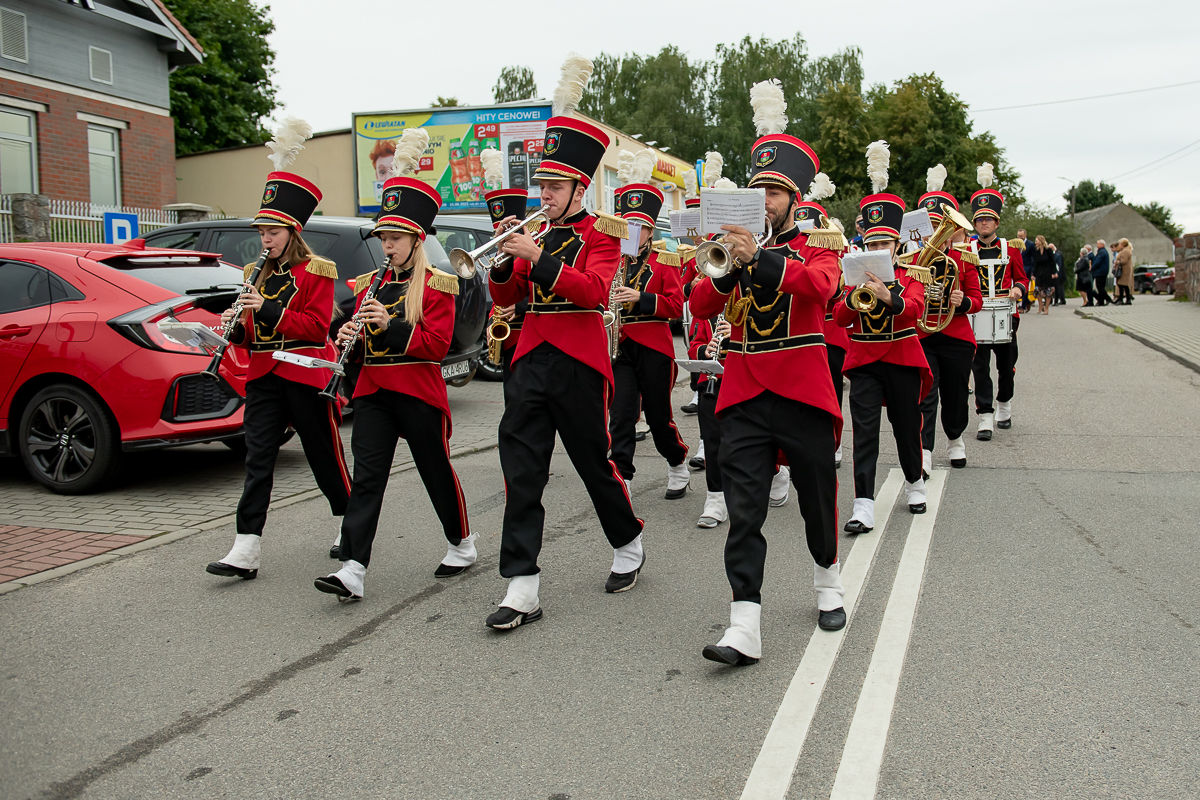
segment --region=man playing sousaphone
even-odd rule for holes
[[[789,461],[814,566],[819,626],[837,630],[845,625],[837,546],[836,513],[837,480],[832,457],[842,422],[828,367],[822,334],[825,306],[838,290],[840,279],[837,254],[827,235],[798,230],[793,219],[797,193],[808,187],[819,169],[818,157],[804,141],[782,133],[788,121],[780,82],[763,81],[750,90],[758,138],[753,148],[750,186],[765,189],[766,215],[775,234],[759,248],[748,229],[727,225],[723,243],[734,262],[725,277],[704,277],[689,298],[695,317],[709,320],[723,310],[732,330],[717,409],[721,426],[720,466],[730,526],[725,551],[725,568],[733,594],[729,627],[718,643],[704,647],[704,658],[735,666],[754,664],[761,656],[760,615],[766,543],[762,528],[767,516],[771,484],[780,450]]]

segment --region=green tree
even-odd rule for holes
[[[451,107],[457,107],[461,105],[460,101],[455,97],[445,97],[438,95],[435,100],[431,105],[432,108]]]
[[[279,106],[271,80],[275,55],[266,39],[274,30],[267,5],[259,9],[251,0],[164,0],[170,11],[197,40],[205,52],[202,64],[178,68],[170,74],[169,85],[177,155],[264,142],[271,136],[262,122]]]
[[[495,103],[505,103],[535,98],[537,94],[537,88],[532,70],[526,67],[518,66],[510,66],[502,69],[500,73],[496,84],[493,88],[493,98]]]
[[[1123,201],[1123,195],[1117,191],[1115,186],[1100,180],[1098,184],[1088,179],[1080,182],[1075,186],[1075,211],[1080,212]],[[1067,210],[1070,211],[1072,196],[1071,190],[1067,190],[1063,196],[1067,204]]]
[[[819,137],[813,145],[821,161],[821,168],[831,179],[837,188],[835,195],[829,202],[838,202],[840,207],[848,198],[857,208],[857,202],[869,189],[865,168],[865,149],[873,139],[868,116],[869,109],[860,92],[859,85],[847,83],[831,84],[818,98]],[[842,219],[853,237],[853,214],[848,219],[844,216],[848,210],[841,209]]]
[[[1130,204],[1130,207],[1136,211],[1157,228],[1172,239],[1182,236],[1184,231],[1182,227],[1173,221],[1171,210],[1157,202],[1152,202],[1145,205]]]

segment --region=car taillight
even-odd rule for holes
[[[345,282],[349,289],[353,292],[356,285],[357,279],[347,279]]]
[[[167,352],[200,355],[209,355],[206,351],[199,347],[182,344],[164,335],[158,327],[158,322],[192,308],[192,300],[179,298],[174,300],[145,307],[108,321],[109,326],[138,345],[146,348]]]

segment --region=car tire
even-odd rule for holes
[[[499,381],[503,380],[503,374],[502,365],[496,364],[492,364],[485,356],[479,363],[476,370],[475,377],[485,381]]]
[[[1151,293],[1154,295],[1158,295],[1159,291],[1157,287],[1156,286],[1151,288]]]
[[[18,445],[22,459],[30,475],[37,481],[55,493],[69,495],[85,494],[97,491],[110,482],[119,469],[122,454],[118,427],[103,404],[90,393],[69,384],[55,384],[38,392],[25,407],[20,422]]]

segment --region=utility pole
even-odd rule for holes
[[[1072,225],[1074,228],[1075,222],[1075,209],[1076,189],[1076,185],[1073,182],[1071,192],[1071,217]]]

